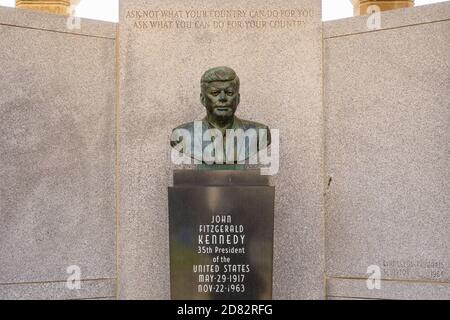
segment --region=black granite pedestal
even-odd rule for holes
[[[269,186],[268,177],[260,175],[258,170],[238,171],[179,170],[174,172],[174,186],[169,188],[170,261],[171,283],[171,299],[219,299],[223,300],[234,299],[272,299],[273,241],[274,213],[274,187]]]

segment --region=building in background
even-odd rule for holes
[[[75,7],[79,4],[80,0],[16,0],[16,8],[32,9],[30,10],[40,11],[65,15],[69,15],[73,12]]]
[[[373,5],[377,5],[380,9],[382,11],[390,10],[395,9],[413,7],[414,5],[414,0],[349,0],[353,3],[354,9],[354,15],[357,16],[366,14],[368,12],[368,8]]]

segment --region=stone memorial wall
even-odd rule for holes
[[[326,112],[326,167],[329,184],[326,195],[326,253],[327,295],[335,297],[409,299],[450,298],[450,219],[449,176],[450,128],[449,124],[450,78],[450,52],[447,45],[450,41],[450,2],[435,5],[382,13],[380,30],[367,30],[367,16],[324,23],[324,104]],[[383,280],[380,289],[367,289],[366,278],[378,274]]]
[[[170,299],[170,268],[168,188],[173,186],[172,173],[181,167],[171,163],[169,140],[173,127],[205,116],[200,100],[200,76],[210,67],[225,65],[234,68],[241,79],[241,102],[236,116],[263,123],[279,131],[279,167],[269,181],[275,194],[272,297],[276,299],[450,299],[449,132],[449,57],[450,2],[382,13],[381,20],[368,22],[367,16],[322,23],[320,0],[249,1],[189,0],[121,0],[120,25],[81,19],[81,29],[68,28],[66,17],[0,7],[0,299]],[[78,269],[81,273],[81,289],[70,290],[67,281]],[[232,217],[220,225],[245,224]]]
[[[67,18],[53,15],[0,7],[0,225],[0,299],[76,299],[116,296],[115,159],[115,24],[83,20],[80,30],[67,30]],[[78,275],[82,281],[80,290],[70,290],[66,285],[67,278]]]
[[[205,117],[205,110],[200,101],[200,78],[208,68],[225,65],[235,69],[241,80],[241,102],[236,116],[267,124],[271,128],[280,130],[280,167],[278,173],[270,179],[275,191],[274,272],[273,297],[277,299],[324,299],[323,211],[322,112],[322,30],[320,1],[300,0],[275,2],[257,0],[241,2],[231,1],[143,1],[121,1],[120,50],[120,125],[119,140],[121,181],[120,186],[119,260],[120,298],[169,298],[169,253],[167,187],[171,185],[172,173],[169,143],[171,131],[176,125]]]

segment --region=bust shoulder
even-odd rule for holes
[[[202,120],[198,120],[191,122],[185,123],[177,127],[172,130],[172,138],[177,139],[175,140],[171,140],[171,146],[173,147],[177,145],[183,141],[183,137],[187,134],[190,137],[192,142],[195,137],[196,124],[197,125],[201,124],[201,132],[203,132],[208,129],[208,125],[204,119]],[[202,137],[203,135],[199,136]],[[197,129],[198,131],[198,126]]]
[[[268,145],[272,144],[271,143],[271,135],[269,127],[267,125],[259,123],[260,122],[255,122],[247,120],[236,118],[236,121],[238,121],[237,126],[245,131],[249,129],[253,129],[257,131],[261,130],[261,129],[265,130],[265,133],[263,133],[266,137]],[[260,134],[260,132],[257,133]]]
[[[248,121],[250,120],[237,119],[240,123],[240,128],[241,126],[244,130],[251,129],[256,129],[256,130],[260,129],[264,129],[269,130],[268,126],[260,123],[258,122]]]
[[[202,125],[202,129],[204,130],[208,128],[208,126],[205,120],[204,119],[202,120],[198,120],[191,122],[185,123],[173,129],[173,133],[174,132],[178,130],[187,130],[192,133],[194,132],[195,124],[201,123]]]
[[[187,130],[190,134],[192,137],[194,130],[194,122],[187,122],[189,123],[185,123],[173,129],[172,131],[171,146],[174,147],[176,146],[183,141],[183,135],[181,131]],[[174,140],[174,134],[177,140]]]

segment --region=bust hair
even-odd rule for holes
[[[214,82],[221,82],[232,81],[236,84],[236,89],[239,90],[240,82],[239,78],[234,70],[228,67],[223,66],[219,67],[212,68],[206,71],[203,75],[201,79],[201,87],[203,92],[209,83]]]

